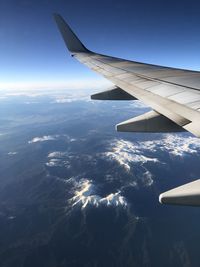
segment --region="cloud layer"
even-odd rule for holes
[[[160,159],[158,157],[159,154],[156,152],[167,152],[170,156],[177,157],[183,157],[187,155],[198,153],[200,152],[200,139],[195,137],[178,135],[174,134],[166,134],[160,139],[156,139],[149,141],[132,142],[127,140],[121,139],[113,139],[108,147],[108,151],[101,154],[110,160],[115,160],[128,171],[130,171],[131,165],[137,163],[144,164],[148,162],[160,163]],[[152,156],[146,156],[150,154]]]
[[[67,159],[68,154],[67,152],[59,151],[56,151],[49,153],[48,156],[49,161],[46,164],[46,166],[51,167],[61,167],[70,168],[70,163]]]
[[[79,207],[83,209],[90,206],[96,207],[105,206],[121,207],[126,208],[128,205],[128,199],[126,199],[125,190],[126,187],[133,188],[143,187],[149,190],[154,184],[154,175],[152,167],[156,164],[162,165],[167,163],[166,158],[166,154],[170,158],[181,158],[200,153],[200,139],[183,134],[179,135],[175,134],[166,134],[164,135],[159,135],[159,137],[150,141],[140,141],[120,139],[114,138],[103,143],[103,152],[97,153],[91,155],[89,150],[86,154],[72,153],[70,151],[57,151],[49,152],[47,159],[46,166],[51,167],[62,167],[66,168],[66,173],[74,175],[73,178],[69,179],[61,178],[66,182],[71,181],[72,183],[68,189],[72,194],[69,200],[71,207]],[[96,178],[92,179],[84,178],[82,177],[92,177],[93,175],[102,163],[102,160],[107,162],[115,163],[110,171],[106,170],[101,180],[101,185]],[[41,137],[33,138],[32,142],[41,142],[49,140],[54,140],[56,136],[45,136]],[[110,189],[106,195],[102,195],[99,190],[103,184],[105,187],[108,183]],[[85,139],[77,140],[75,142],[85,142]],[[72,137],[68,137],[69,143],[73,141]],[[84,166],[88,166],[87,169],[81,167],[84,163]],[[123,174],[123,181],[120,181],[120,178]],[[51,168],[48,168],[48,172],[51,172]],[[79,167],[76,170],[77,162]],[[121,169],[117,169],[119,165]]]
[[[45,135],[41,137],[34,137],[32,140],[28,141],[29,144],[33,143],[42,142],[55,140],[60,136],[58,135]]]
[[[125,168],[127,172],[129,172],[131,168],[131,164],[138,163],[143,163],[152,162],[156,163],[160,161],[157,158],[151,157],[146,156],[143,150],[143,147],[141,150],[140,144],[136,144],[132,142],[126,140],[120,139],[113,139],[108,148],[111,150],[106,152],[102,153],[102,156],[107,158],[110,160],[114,160],[118,162],[119,164]]]

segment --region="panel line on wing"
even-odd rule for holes
[[[200,89],[193,87],[185,85],[181,85],[174,82],[167,81],[160,79],[152,77],[146,76],[146,75],[135,72],[129,71],[125,69],[117,67],[114,68],[120,69],[124,71],[133,73],[138,76],[146,79],[156,81],[164,84],[168,84],[180,87],[184,87],[189,89],[193,89],[194,90],[199,91]],[[105,63],[103,62],[99,59],[95,59],[101,63]],[[106,64],[110,65],[109,63]]]

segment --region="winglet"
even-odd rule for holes
[[[81,42],[71,29],[69,26],[59,14],[54,14],[54,18],[62,36],[64,40],[67,47],[72,54],[78,52],[90,52]]]

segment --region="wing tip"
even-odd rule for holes
[[[72,54],[78,52],[90,52],[82,43],[72,30],[71,28],[66,22],[61,15],[57,13],[53,13],[53,16],[59,30],[61,34],[68,49]]]

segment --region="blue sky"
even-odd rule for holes
[[[145,62],[176,67],[200,70],[200,36],[199,32],[200,20],[200,3],[196,1],[156,0],[119,1],[103,0],[99,1],[79,0],[68,1],[56,0],[27,1],[23,0],[0,0],[0,56],[1,60],[0,73],[0,89],[41,88],[39,87],[49,88],[60,87],[65,88],[80,87],[105,84],[104,79],[91,71],[71,57],[67,51],[53,20],[52,13],[59,13],[64,17],[87,47],[94,51],[118,57]]]

